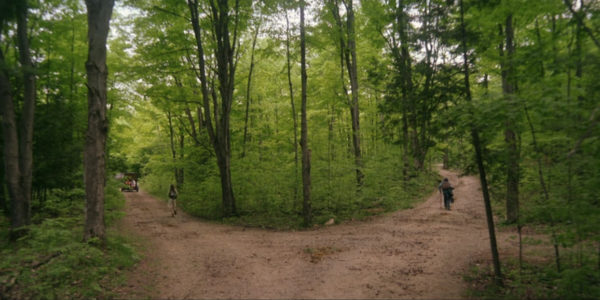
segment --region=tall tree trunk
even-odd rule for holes
[[[235,86],[235,49],[237,41],[237,24],[238,26],[237,14],[239,11],[239,0],[236,0],[235,8],[236,14],[234,36],[232,45],[230,40],[229,23],[229,9],[228,0],[219,0],[217,4],[211,2],[212,11],[215,22],[215,35],[217,42],[217,53],[215,53],[217,64],[217,76],[219,80],[219,91],[221,98],[222,116],[221,116],[220,136],[218,143],[221,154],[220,170],[222,182],[222,186],[224,210],[224,216],[236,215],[236,207],[232,184],[231,173],[231,150],[230,127],[230,116],[233,98],[233,93]]]
[[[24,203],[25,201],[23,189],[20,183],[21,174],[19,164],[19,146],[14,103],[11,91],[10,81],[4,68],[5,64],[4,56],[1,48],[0,51],[0,66],[3,70],[0,70],[0,113],[2,113],[3,139],[3,147],[5,175],[9,199],[11,204],[10,218],[11,224],[11,228],[13,231],[26,225],[26,211]]]
[[[243,149],[241,157],[245,157],[246,151],[246,144],[248,140],[247,137],[248,125],[248,121],[249,111],[251,99],[251,82],[254,65],[254,56],[257,39],[257,36],[259,32],[260,27],[261,23],[257,23],[253,38],[251,53],[251,59],[248,78],[247,84],[246,95],[245,119],[244,127],[243,144]]]
[[[6,187],[5,182],[6,177],[5,176],[4,159],[3,156],[0,160],[0,209],[5,217],[9,218],[10,216],[8,202],[8,198],[7,200],[5,191]],[[0,148],[3,148],[4,143],[3,142],[3,137],[4,136],[0,135]],[[0,108],[2,108],[2,101],[0,98]],[[2,97],[1,94],[0,97]]]
[[[363,164],[362,161],[362,153],[360,143],[360,120],[358,96],[359,91],[357,69],[356,47],[353,4],[351,0],[342,0],[346,10],[346,30],[344,28],[339,11],[339,1],[331,0],[327,3],[339,29],[341,74],[341,79],[345,95],[347,95],[347,90],[344,78],[344,62],[347,70],[351,88],[351,99],[348,104],[350,109],[352,136],[352,151],[354,155],[356,170],[357,187],[362,187],[364,175],[362,171]],[[347,41],[343,38],[347,35]]]
[[[215,152],[221,180],[223,212],[223,216],[227,217],[236,214],[236,207],[232,184],[230,167],[231,162],[230,115],[233,96],[236,61],[235,60],[235,49],[237,45],[237,38],[239,6],[239,0],[235,1],[235,12],[233,38],[234,43],[231,45],[229,28],[230,20],[228,0],[210,1],[210,8],[214,37],[216,41],[216,46],[214,54],[217,62],[216,74],[219,81],[218,85],[221,103],[219,108],[214,84],[212,90],[214,126],[211,118],[210,100],[204,55],[204,50],[202,40],[202,34],[199,23],[198,0],[187,0],[190,11],[192,24],[196,41],[199,61],[199,71],[203,101],[204,114],[206,118],[207,133]]]
[[[358,187],[362,186],[364,175],[361,169],[363,168],[360,140],[360,125],[359,102],[358,97],[359,93],[356,48],[354,21],[353,1],[350,0],[345,1],[347,13],[347,26],[348,42],[346,54],[346,64],[349,75],[352,95],[351,110],[352,133],[352,137],[355,161],[356,169],[356,178]]]
[[[597,260],[597,270],[600,271],[600,242],[597,243],[598,248],[597,255],[598,253]]]
[[[20,62],[24,85],[24,101],[21,116],[20,130],[17,129],[15,109],[8,73],[4,69],[5,62],[3,54],[0,49],[0,64],[2,68],[0,72],[0,98],[2,111],[5,175],[7,179],[7,186],[11,203],[11,228],[15,238],[20,234],[16,231],[30,222],[32,172],[33,158],[33,137],[34,115],[36,99],[36,81],[33,64],[30,55],[29,42],[27,34],[27,20],[28,8],[27,1],[20,1],[16,3],[17,13],[17,38]]]
[[[311,168],[311,151],[308,146],[308,138],[307,115],[306,107],[307,105],[307,83],[306,60],[305,17],[304,13],[305,5],[304,0],[301,0],[300,7],[300,31],[301,53],[301,83],[302,87],[301,94],[301,134],[302,162],[303,195],[303,211],[304,223],[308,228],[312,223],[311,194],[311,178],[310,174]]]
[[[72,8],[71,27],[71,32],[70,55],[70,59],[69,94],[69,103],[73,103],[74,99],[75,83],[74,79],[75,67],[75,19],[76,13],[75,8]]]
[[[496,283],[500,286],[503,286],[503,282],[498,251],[496,242],[495,229],[491,204],[486,176],[485,167],[483,163],[483,152],[478,130],[473,123],[471,127],[472,143],[475,150],[477,167],[479,171],[481,187],[484,201],[488,228],[491,249]],[[470,87],[470,78],[469,61],[467,43],[466,27],[464,19],[464,13],[463,0],[459,0],[461,29],[461,42],[463,59],[465,95],[468,102],[472,102],[472,97]]]
[[[410,166],[409,159],[410,155],[409,146],[408,120],[406,105],[407,101],[405,96],[403,94],[402,99],[402,137],[403,159],[403,179],[405,189],[407,183],[410,178]]]
[[[193,140],[196,145],[200,144],[198,137],[195,121],[191,111],[186,102],[186,106],[184,110],[188,121],[190,125],[190,128],[189,133]],[[201,124],[200,124],[202,121],[201,117],[201,113],[199,113],[198,116],[199,127],[197,128],[201,129]]]
[[[200,143],[196,129],[195,121],[192,115],[191,109],[190,109],[188,104],[186,101],[184,111],[186,115],[188,121],[190,125],[190,129],[188,131],[189,135],[191,136],[194,141],[196,145],[199,145]],[[179,96],[184,100],[185,96],[183,92],[183,85],[181,81],[177,76],[173,75],[175,83],[178,88],[178,92]],[[182,125],[184,129],[186,129],[187,130],[185,126]],[[199,117],[199,123],[201,119]],[[168,121],[171,122],[171,120]]]
[[[392,50],[394,54],[396,62],[396,70],[399,83],[400,81],[401,97],[402,121],[403,164],[403,177],[405,188],[410,176],[410,166],[409,159],[411,155],[412,140],[409,131],[410,128],[409,119],[411,120],[409,106],[411,106],[413,89],[410,56],[408,45],[408,38],[406,33],[406,29],[408,22],[404,12],[405,6],[404,1],[401,0],[397,2],[395,9],[395,28],[399,35],[399,46],[393,41],[394,48]]]
[[[327,159],[328,165],[328,188],[327,207],[331,209],[331,200],[333,193],[333,188],[332,179],[335,177],[333,176],[332,163],[335,158],[335,143],[333,139],[334,135],[335,111],[335,107],[333,102],[331,105],[331,111],[330,109],[330,105],[328,105],[328,112],[329,116],[328,125],[328,161]]]
[[[502,86],[504,97],[509,102],[508,109],[509,109],[508,116],[505,122],[506,161],[506,189],[506,218],[508,223],[514,223],[518,221],[519,215],[519,167],[520,155],[517,143],[516,122],[516,108],[518,108],[515,102],[516,85],[514,59],[515,46],[514,45],[514,34],[512,14],[510,14],[506,17],[505,30],[505,34],[506,42],[505,46],[506,52],[500,47]],[[501,25],[500,30],[502,31]]]
[[[417,131],[417,115],[415,101],[415,89],[413,84],[412,67],[412,63],[409,49],[407,29],[409,22],[408,18],[404,13],[403,8],[401,8],[400,24],[401,28],[400,35],[401,45],[400,49],[403,62],[403,67],[401,71],[403,82],[402,94],[403,92],[403,115],[406,138],[407,142],[410,146],[409,151],[414,163],[414,167],[418,169],[418,164],[416,163],[418,154],[420,148]]]
[[[551,29],[551,36],[553,64],[552,63],[553,74],[558,74],[560,64],[559,63],[559,52],[557,46],[558,35],[558,31],[556,27],[556,15],[552,14],[551,21],[552,24]]]
[[[28,5],[26,0],[17,2],[18,11],[17,20],[19,56],[23,74],[24,85],[25,83],[23,109],[21,117],[21,132],[19,137],[20,148],[19,146],[20,153],[19,157],[20,161],[21,177],[21,184],[23,189],[24,197],[25,223],[30,224],[32,187],[33,157],[33,142],[34,120],[34,114],[36,103],[36,79],[33,64],[30,55],[30,51],[29,42],[27,34],[28,26],[28,20],[27,16],[28,10]]]
[[[545,182],[542,165],[542,160],[541,155],[543,154],[541,150],[538,145],[534,128],[527,107],[524,103],[524,110],[526,117],[532,136],[532,141],[533,147],[537,157],[536,159],[538,167],[538,177],[541,189],[542,188],[544,203],[549,203],[549,194],[547,186]],[[552,241],[555,252],[555,259],[558,272],[561,272],[560,263],[560,257],[559,246],[556,234],[554,217],[552,213],[550,213],[550,221],[551,233]],[[569,171],[568,182],[570,183],[571,176]],[[521,224],[518,224],[520,229]],[[566,158],[570,160],[570,157]],[[570,164],[570,161],[567,162]],[[570,186],[568,183],[568,187]],[[520,248],[520,252],[522,251]]]
[[[84,234],[84,241],[94,237],[103,240],[105,236],[104,209],[105,161],[106,140],[108,131],[108,121],[106,117],[107,97],[107,78],[108,72],[106,64],[106,43],[109,30],[109,24],[115,0],[86,0],[88,20],[88,57],[86,63],[88,95],[88,124],[84,154],[84,176],[86,195],[86,200]]]
[[[175,145],[175,139],[173,125],[172,119],[172,115],[170,109],[167,112],[167,117],[169,128],[169,138],[172,157],[173,164],[175,165],[173,169],[174,178],[177,183],[177,188],[180,188],[179,183],[179,171],[176,165],[177,165],[177,151]]]
[[[429,101],[434,98],[431,88],[435,86],[434,75],[437,54],[439,50],[435,50],[436,44],[432,32],[432,25],[436,26],[437,24],[434,17],[433,23],[430,19],[433,18],[431,14],[432,6],[431,0],[425,3],[425,16],[423,22],[423,26],[426,33],[426,40],[424,41],[426,69],[425,74],[425,80],[421,97],[422,104],[421,102],[417,116],[420,118],[418,124],[419,128],[415,128],[418,134],[416,153],[416,168],[419,170],[425,170],[425,162],[429,148],[428,144],[429,136],[428,134],[431,116]],[[432,57],[434,60],[432,63]]]
[[[530,130],[532,137],[532,142],[534,150],[536,154],[536,160],[538,168],[538,177],[540,185],[542,189],[543,194],[545,203],[548,203],[549,199],[549,195],[546,183],[545,183],[542,165],[542,156],[543,154],[538,144],[534,127],[530,117],[528,108],[526,104],[524,104],[524,110],[525,114]]]
[[[179,162],[183,162],[184,156],[185,137],[184,132],[183,126],[184,125],[180,124],[179,133]],[[184,184],[184,167],[182,166],[177,169],[177,175],[176,180],[177,186],[178,188],[182,188]]]
[[[582,50],[583,31],[582,26],[578,23],[576,27],[575,34],[575,47],[574,51],[575,65],[575,77],[577,78],[576,85],[577,90],[581,90],[581,80],[583,76],[583,48]],[[584,100],[583,94],[578,93],[577,98],[580,103]]]
[[[538,49],[537,49],[539,53],[544,53],[544,48],[543,41],[541,36],[541,32],[539,26],[538,18],[536,18],[535,21],[535,27],[537,42]],[[542,78],[545,76],[545,72],[544,61],[543,57],[539,57],[539,70],[540,78]]]
[[[294,173],[294,203],[296,203],[298,195],[298,164],[299,166],[298,157],[298,142],[297,131],[298,127],[297,122],[297,116],[294,99],[294,92],[291,75],[291,64],[290,43],[291,37],[289,25],[289,21],[287,9],[285,14],[286,20],[286,48],[287,70],[288,84],[289,88],[291,108],[293,124],[294,138],[294,160],[295,164]]]

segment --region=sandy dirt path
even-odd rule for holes
[[[459,177],[453,172],[441,170],[442,176],[448,177],[455,188],[456,201],[451,212],[441,209],[440,196],[437,191],[415,208],[375,217],[368,221],[355,222],[307,231],[280,232],[222,225],[200,221],[181,212],[174,219],[169,215],[166,203],[158,200],[143,192],[126,194],[127,200],[126,215],[119,226],[123,230],[142,237],[146,248],[143,259],[129,275],[129,282],[116,293],[124,298],[196,299],[203,298],[265,299],[320,298],[350,299],[379,298],[431,299],[452,299],[463,298],[466,287],[461,275],[470,263],[491,257],[484,210],[478,179],[472,176]],[[499,248],[515,248],[516,242],[510,238],[511,232],[499,233]]]

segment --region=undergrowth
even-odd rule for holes
[[[300,168],[295,165],[292,152],[281,151],[278,155],[268,156],[252,151],[242,158],[236,156],[232,159],[231,172],[237,215],[229,218],[223,218],[222,211],[221,182],[217,165],[213,158],[201,160],[206,154],[189,153],[198,159],[185,162],[185,179],[182,186],[178,187],[178,207],[191,215],[208,220],[243,226],[285,230],[303,229],[302,204],[302,177]],[[311,165],[311,188],[312,224],[321,225],[332,219],[337,223],[353,220],[359,220],[384,213],[412,207],[424,197],[434,191],[439,179],[437,172],[427,171],[403,173],[402,150],[393,145],[381,144],[378,152],[364,159],[361,171],[364,175],[362,186],[357,188],[356,170],[353,155],[336,155],[329,157],[327,149],[316,150]],[[143,169],[144,176],[141,180],[141,188],[166,202],[169,184],[174,184],[173,167],[184,167],[183,163],[174,165],[168,160],[149,163]]]
[[[422,173],[411,178],[405,184],[400,178],[376,176],[368,177],[361,192],[353,191],[339,199],[328,200],[327,198],[336,196],[318,192],[313,195],[313,224],[321,225],[332,219],[337,223],[353,220],[362,220],[369,217],[398,210],[411,208],[422,200],[434,190],[438,183],[439,175],[432,173]],[[238,216],[227,218],[221,218],[221,206],[220,199],[206,196],[212,192],[218,192],[209,189],[201,191],[197,189],[185,188],[180,191],[178,206],[187,212],[195,216],[210,220],[220,221],[229,224],[252,227],[282,230],[289,230],[300,229],[304,226],[301,211],[301,193],[298,198],[295,205],[282,203],[278,206],[267,201],[250,204],[243,200],[238,208]],[[166,201],[166,193],[153,190],[153,194]],[[205,187],[216,186],[208,183]]]
[[[34,219],[35,223],[29,226],[27,233],[16,241],[9,243],[8,220],[4,218],[0,219],[0,252],[2,259],[0,263],[0,298],[15,299],[28,299],[109,298],[113,296],[110,291],[124,280],[122,271],[131,266],[139,259],[136,252],[127,239],[109,227],[124,214],[122,210],[125,201],[123,196],[116,187],[118,183],[111,181],[106,190],[105,211],[107,230],[106,241],[102,244],[97,238],[83,243],[83,209],[84,199],[81,190],[67,191],[52,191],[41,209]],[[71,199],[67,199],[69,195],[76,195]]]
[[[523,262],[521,269],[519,265],[518,260],[514,258],[505,259],[501,266],[504,277],[504,287],[497,286],[494,281],[494,272],[490,264],[481,262],[474,264],[464,276],[468,286],[467,296],[470,298],[485,299],[600,299],[600,271],[597,260],[594,259],[596,253],[590,250],[580,256],[575,261],[564,260],[561,272],[557,270],[556,265],[552,263],[552,258],[545,257],[534,262]]]

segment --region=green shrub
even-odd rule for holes
[[[363,170],[365,175],[363,186],[357,190],[354,164],[349,157],[342,158],[329,164],[323,160],[315,160],[312,169],[312,199],[313,223],[322,224],[333,218],[337,223],[353,219],[362,219],[369,216],[412,207],[435,189],[440,176],[430,172],[415,173],[404,183],[399,152],[391,148],[385,154],[366,160]],[[295,196],[294,187],[295,181],[293,161],[289,164],[289,158],[277,156],[258,160],[250,154],[243,160],[237,160],[232,169],[238,216],[222,220],[227,223],[256,227],[284,229],[296,229],[302,226],[301,206],[302,194],[301,177],[298,173],[297,192]],[[190,214],[207,219],[218,220],[222,219],[220,178],[214,165],[204,177],[196,177],[201,181],[194,181],[194,177],[186,176],[185,186],[179,190],[179,206]],[[169,179],[173,173],[150,174],[144,181],[146,189],[152,191],[162,199],[166,199]]]
[[[593,258],[598,254],[590,248],[576,255],[583,258],[584,264],[575,263],[564,259],[561,272],[557,271],[555,264],[546,262],[542,260],[534,263],[524,262],[523,268],[519,269],[518,261],[513,258],[505,260],[502,265],[504,276],[504,287],[495,286],[492,267],[488,265],[474,265],[463,277],[469,283],[468,296],[479,299],[600,299],[600,273],[597,267],[597,262]]]
[[[68,191],[58,190],[52,191],[43,208],[37,216],[40,224],[30,225],[26,235],[13,242],[8,242],[8,221],[4,218],[0,220],[0,257],[0,294],[2,298],[27,299],[107,298],[112,296],[110,290],[124,280],[120,270],[130,267],[139,259],[134,248],[125,237],[120,236],[109,228],[105,242],[101,243],[93,239],[86,243],[82,242],[83,232],[83,194],[80,188]],[[119,182],[109,181],[106,191],[105,206],[105,215],[107,227],[123,216],[124,198],[117,188]]]

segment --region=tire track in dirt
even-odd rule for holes
[[[441,175],[449,178],[455,187],[456,200],[452,211],[442,210],[439,192],[435,191],[427,200],[415,208],[375,217],[368,221],[354,222],[315,230],[283,232],[228,226],[200,221],[181,212],[174,218],[170,216],[166,203],[158,200],[143,192],[127,194],[126,215],[119,225],[120,229],[136,236],[141,236],[146,247],[143,260],[130,272],[127,284],[115,292],[122,298],[141,298],[145,297],[166,299],[233,298],[271,299],[310,298],[362,299],[368,298],[445,299],[462,298],[466,287],[461,275],[472,262],[489,258],[490,254],[484,208],[478,181],[474,176],[459,177],[451,171],[441,170]],[[500,246],[514,249],[516,243],[509,238],[509,233],[498,234]]]

